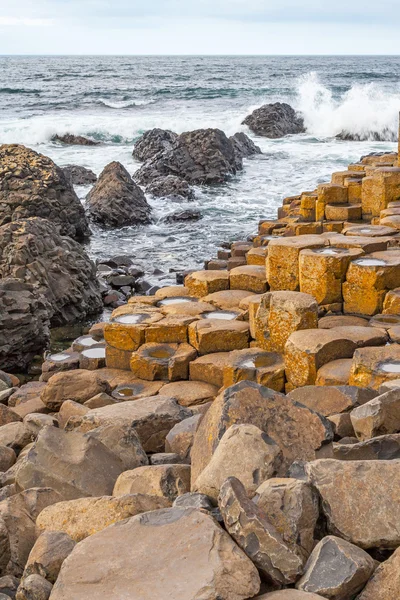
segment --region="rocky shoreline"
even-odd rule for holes
[[[164,193],[191,196],[191,184],[223,181],[243,166],[242,160],[259,150],[243,133],[228,139],[220,130],[201,130],[181,135],[155,129],[144,135],[133,151],[144,163],[134,178],[117,162],[106,167],[89,194],[87,215],[79,207],[71,181],[90,175],[78,170],[62,171],[51,160],[21,146],[0,146],[0,438],[0,598],[22,600],[85,600],[99,595],[118,598],[188,600],[396,600],[400,593],[400,154],[367,155],[315,189],[284,200],[277,219],[260,221],[258,233],[220,249],[204,270],[186,272],[177,286],[141,289],[143,273],[124,255],[94,266],[79,243],[89,232],[90,218],[112,227],[131,219],[152,218],[138,181]],[[26,368],[34,355],[48,346],[50,327],[78,321],[99,312],[104,304],[114,309],[108,322],[96,323],[65,350],[46,354],[38,381],[23,383],[13,373]]]

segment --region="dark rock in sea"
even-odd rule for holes
[[[195,195],[193,190],[186,181],[179,177],[173,175],[169,175],[165,177],[160,177],[151,182],[146,188],[146,193],[147,193],[155,197],[169,197],[172,199],[187,199],[189,200],[194,199]]]
[[[82,240],[88,237],[90,232],[84,209],[75,192],[70,181],[59,167],[49,158],[21,145],[1,145],[0,150],[0,226],[10,222],[31,217],[42,217],[52,222],[61,235],[67,235],[78,240]]]
[[[0,278],[11,277],[21,280],[21,282],[33,284],[48,302],[48,317],[54,327],[83,319],[87,316],[99,312],[102,307],[101,297],[94,263],[90,260],[82,246],[70,238],[60,236],[50,221],[39,218],[30,218],[3,225],[0,229]]]
[[[177,140],[179,135],[171,131],[158,128],[155,128],[144,133],[136,142],[132,153],[133,157],[139,161],[143,162],[153,157],[160,152],[164,152],[169,151]]]
[[[252,131],[258,135],[274,139],[288,135],[304,133],[305,131],[303,119],[299,116],[291,106],[285,103],[277,103],[271,104],[267,104],[255,110],[251,115],[247,116],[243,122]]]
[[[239,132],[229,138],[232,143],[234,147],[235,152],[239,160],[245,158],[258,154],[262,154],[261,150],[244,132]]]
[[[71,182],[74,185],[87,185],[95,183],[97,181],[97,177],[95,173],[89,169],[82,166],[76,165],[68,165],[64,167],[63,166],[62,170],[66,176]]]
[[[397,134],[390,129],[386,128],[381,131],[366,131],[362,133],[352,133],[344,130],[334,137],[339,140],[346,141],[382,141],[397,142],[398,138]]]
[[[76,145],[91,146],[95,146],[100,145],[100,142],[94,140],[83,136],[71,134],[67,134],[61,135],[56,134],[51,138],[53,142],[54,141],[62,143],[68,145]]]
[[[165,220],[167,223],[171,223],[189,221],[196,221],[202,218],[202,214],[199,210],[195,210],[189,209],[191,210],[185,210],[176,212],[167,216]]]
[[[237,156],[233,144],[220,129],[201,129],[181,134],[170,149],[158,153],[146,162],[134,175],[135,180],[140,184],[146,185],[158,178],[169,175],[173,175],[183,178],[190,184],[197,184],[202,185],[224,183],[230,175],[234,175],[243,168],[242,161]]]
[[[151,208],[147,201],[143,192],[135,183],[123,165],[118,162],[113,162],[106,166],[100,175],[97,182],[88,195],[88,206],[90,215],[94,221],[104,226],[113,227],[120,227],[130,225],[150,223],[150,218]]]
[[[32,285],[10,277],[0,280],[0,363],[3,368],[12,371],[25,370],[35,355],[42,352],[47,347],[50,337],[48,311],[49,307],[47,301]]]

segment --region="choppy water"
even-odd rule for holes
[[[212,256],[219,241],[244,237],[256,230],[259,217],[274,217],[283,197],[308,189],[330,178],[330,174],[369,152],[395,149],[395,142],[341,142],[333,137],[343,129],[367,136],[370,131],[386,132],[395,140],[400,102],[400,57],[0,57],[0,143],[22,143],[50,156],[61,166],[73,163],[88,167],[99,173],[107,163],[119,159],[132,174],[140,165],[130,156],[134,143],[140,134],[151,127],[161,127],[180,132],[202,127],[219,127],[230,135],[239,130],[248,130],[240,123],[248,113],[265,102],[286,101],[303,112],[307,128],[307,134],[272,141],[252,136],[265,154],[246,161],[244,171],[225,185],[197,191],[197,198],[189,206],[201,209],[205,218],[192,224],[164,224],[163,216],[187,206],[160,200],[151,200],[154,210],[154,223],[148,226],[128,227],[115,231],[103,231],[96,227],[88,250],[95,257],[103,258],[115,254],[129,254],[150,273],[154,267],[165,270],[201,266],[203,259]],[[66,132],[92,136],[104,143],[97,147],[62,147],[49,141],[53,134]],[[77,188],[82,200],[89,189]]]

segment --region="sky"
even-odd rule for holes
[[[0,54],[157,54],[196,54],[262,54],[400,54],[400,0],[264,0],[13,0],[0,0]]]

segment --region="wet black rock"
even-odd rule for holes
[[[1,145],[0,150],[0,226],[10,222],[31,217],[39,217],[47,219],[53,223],[61,235],[67,235],[78,240],[82,240],[88,237],[90,232],[84,209],[74,190],[71,182],[60,168],[49,158],[21,145]]]
[[[189,221],[195,221],[199,220],[203,217],[202,213],[198,210],[194,210],[190,209],[191,210],[186,210],[178,211],[174,213],[167,216],[165,220],[168,223],[182,222]]]
[[[49,329],[48,304],[44,297],[36,290],[34,286],[13,278],[0,279],[0,363],[4,369],[12,371],[25,370],[35,355],[41,353],[48,345],[50,336]]]
[[[147,193],[155,197],[168,197],[174,200],[188,199],[189,200],[194,199],[195,195],[193,190],[186,181],[179,177],[173,175],[169,175],[164,177],[160,177],[151,182],[146,188],[146,193]]]
[[[97,182],[88,195],[88,207],[91,218],[96,222],[104,226],[113,227],[120,227],[124,226],[150,223],[150,218],[151,208],[147,201],[143,192],[135,183],[123,165],[118,162],[113,162],[106,166],[100,175]]]
[[[233,145],[236,154],[239,159],[248,158],[251,156],[258,154],[262,154],[261,150],[244,132],[239,132],[229,138]]]
[[[3,225],[0,229],[0,278],[11,277],[18,279],[22,282],[35,285],[38,291],[48,302],[48,317],[53,325],[61,325],[84,319],[88,315],[94,314],[101,310],[102,304],[94,263],[90,260],[82,246],[70,238],[60,236],[50,221],[38,218],[30,218]]]
[[[143,162],[153,157],[161,151],[162,152],[169,151],[177,140],[179,135],[171,131],[158,128],[154,128],[154,129],[147,131],[139,138],[135,144],[133,152],[133,157],[139,161]]]
[[[64,167],[63,166],[62,170],[66,176],[71,182],[74,185],[89,185],[94,183],[97,181],[97,177],[95,173],[89,169],[82,166],[76,165],[68,165]]]
[[[53,142],[54,141],[59,142],[66,145],[75,145],[92,146],[96,146],[100,144],[100,142],[87,137],[72,134],[68,134],[60,135],[56,134],[51,138]]]
[[[252,131],[258,135],[274,139],[288,135],[304,133],[305,131],[303,119],[299,116],[291,106],[285,103],[277,103],[271,104],[267,104],[255,110],[251,115],[247,116],[243,122]]]
[[[148,160],[144,164],[134,175],[135,180],[142,185],[146,185],[161,177],[175,175],[185,180],[190,184],[202,185],[224,183],[230,176],[235,174],[243,168],[242,160],[238,157],[233,144],[222,130],[216,129],[202,129],[181,134],[168,150],[160,151]]]
[[[397,133],[388,128],[386,128],[381,131],[366,131],[362,133],[354,133],[344,130],[337,135],[336,134],[336,139],[344,141],[382,141],[397,142],[398,138]]]

